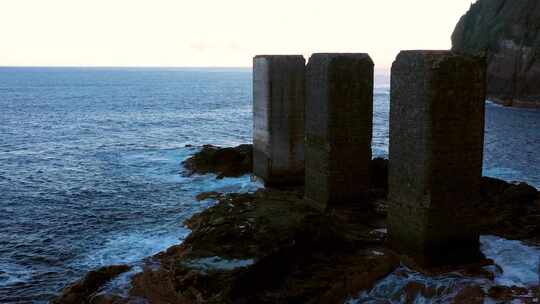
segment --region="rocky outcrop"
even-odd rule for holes
[[[498,235],[510,239],[514,239],[530,241],[536,243],[540,243],[540,205],[539,192],[533,187],[525,183],[508,183],[504,181],[492,178],[484,177],[482,180],[482,200],[480,204],[475,207],[477,214],[477,223],[482,234]]]
[[[206,174],[211,173],[216,174],[218,178],[229,177],[238,177],[247,174],[251,174],[253,170],[253,144],[244,144],[236,147],[224,148],[211,145],[205,145],[195,154],[182,163],[187,170],[186,175],[201,174]],[[388,186],[388,159],[376,158],[370,162],[371,187],[375,189],[382,189],[387,190]],[[215,193],[203,193],[196,199],[203,200],[209,197],[216,197]]]
[[[252,172],[253,164],[253,150],[252,145],[245,144],[235,147],[231,147],[223,148],[211,145],[204,145],[201,150],[194,155],[183,162],[183,164],[187,170],[187,175],[214,173],[220,178],[229,177],[238,177]]]
[[[246,194],[225,194],[210,192],[199,195],[198,200],[216,199],[219,203],[188,220],[185,224],[193,231],[184,242],[148,259],[143,271],[132,278],[128,297],[103,294],[95,295],[104,285],[120,273],[129,270],[125,266],[106,268],[91,273],[68,289],[55,303],[86,303],[99,304],[158,303],[343,303],[348,298],[370,289],[380,280],[399,268],[401,258],[391,250],[386,242],[387,186],[388,162],[383,159],[374,159],[370,165],[372,188],[363,200],[351,205],[335,206],[323,213],[304,201],[302,188],[275,189],[269,188]],[[493,234],[512,239],[540,242],[540,205],[537,189],[523,183],[508,183],[494,178],[482,178],[482,201],[475,206],[479,228],[483,234]],[[508,301],[522,298],[535,290],[495,286],[488,290],[473,285],[462,290],[455,296],[454,303],[483,303],[486,297]],[[493,281],[493,275],[482,267],[493,264],[492,260],[483,260],[476,264],[456,266],[446,269],[422,270],[433,275],[458,272],[467,277],[483,277]],[[412,300],[420,296],[429,299],[436,296],[438,292],[421,281],[410,283],[404,290],[406,298]],[[215,148],[207,148],[214,151],[200,153],[216,154]],[[238,160],[232,156],[233,163],[237,166]],[[222,160],[221,167],[229,161]]]
[[[142,272],[134,276],[129,298],[110,298],[106,303],[126,304],[142,299],[151,303],[342,303],[349,297],[369,289],[399,266],[400,258],[387,247],[385,230],[386,208],[385,191],[381,188],[364,201],[353,206],[339,206],[323,214],[302,200],[303,190],[299,188],[287,190],[264,189],[252,194],[224,194],[212,193],[208,195],[220,201],[208,210],[194,216],[185,223],[193,232],[183,243],[155,256]],[[514,184],[491,178],[484,178],[482,184],[482,203],[477,206],[479,222],[483,233],[533,241],[538,239],[540,208],[537,190],[523,183]],[[511,301],[536,290],[510,288],[495,286],[489,290],[470,285],[456,295],[453,303],[482,303],[486,297]],[[422,271],[434,275],[457,272],[466,277],[480,277],[493,280],[493,275],[482,267],[493,264],[492,260],[483,260],[476,264]],[[428,300],[439,292],[420,282],[410,282],[403,291],[411,302],[420,295]],[[377,163],[384,169],[384,160]]]
[[[82,279],[67,287],[58,298],[57,298],[50,302],[53,304],[84,304],[97,303],[100,301],[94,298],[95,293],[103,286],[121,274],[130,270],[132,267],[125,265],[114,265],[101,268],[90,272]]]
[[[387,275],[399,265],[399,259],[384,247],[384,236],[372,231],[384,228],[383,214],[376,212],[371,204],[354,212],[347,208],[324,215],[304,202],[302,189],[288,190],[265,189],[253,194],[234,194],[223,196],[218,204],[189,220],[187,224],[193,231],[182,245],[176,246],[157,256],[161,266],[157,269],[149,267],[134,278],[131,296],[147,299],[151,303],[343,303],[347,298],[373,286],[375,282]]]
[[[478,0],[462,18],[457,25],[452,36],[453,51],[475,54],[483,53],[487,56],[488,88],[488,97],[493,100],[506,105],[540,107],[540,2],[536,0]]]

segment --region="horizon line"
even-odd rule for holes
[[[129,69],[252,69],[252,66],[166,66],[158,65],[154,66],[150,65],[143,65],[139,66],[135,65],[118,65],[120,66],[108,65],[0,65],[0,69],[15,68],[77,68],[100,69],[122,69],[120,68]],[[390,71],[391,67],[374,67],[375,72],[380,71]]]
[[[117,65],[119,66],[111,65],[0,65],[0,68],[251,68],[251,66],[179,66],[145,65]]]

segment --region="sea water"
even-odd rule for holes
[[[70,282],[80,278],[89,270],[102,266],[123,263],[137,265],[143,259],[182,241],[189,232],[182,223],[192,215],[212,205],[212,201],[197,202],[193,196],[202,191],[244,192],[256,190],[260,186],[247,177],[216,180],[213,175],[184,177],[181,162],[204,144],[228,146],[251,142],[252,126],[252,77],[250,69],[131,69],[109,68],[0,68],[0,303],[45,303]],[[540,188],[540,129],[540,111],[499,107],[488,102],[486,110],[485,174],[510,180],[523,180]],[[376,76],[373,150],[374,156],[386,156],[388,152],[389,79],[387,73]]]

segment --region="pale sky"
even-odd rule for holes
[[[450,37],[455,25],[471,4],[472,0],[272,0],[268,1],[252,0],[0,0],[0,66],[219,66],[250,67],[253,56],[259,54],[302,54],[307,57],[314,52],[368,52],[379,68],[388,68],[401,49],[447,49],[451,47]]]

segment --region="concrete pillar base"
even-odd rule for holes
[[[475,221],[474,204],[479,201],[483,154],[485,89],[485,59],[457,54],[447,51],[405,51],[400,53],[392,67],[390,121],[389,176],[389,196],[390,204],[388,217],[389,233],[393,246],[424,264],[440,264],[479,259],[479,234],[474,225]]]
[[[305,110],[304,89],[305,59],[299,55],[289,55],[277,56],[263,55],[254,57],[253,64],[254,130],[254,175],[262,179],[267,186],[285,186],[302,185],[304,181],[304,114]]]
[[[364,195],[370,184],[369,168],[371,159],[372,119],[373,109],[373,63],[368,54],[312,54],[307,67],[306,76],[306,176],[305,197],[322,209],[335,204],[356,203],[362,203]]]

